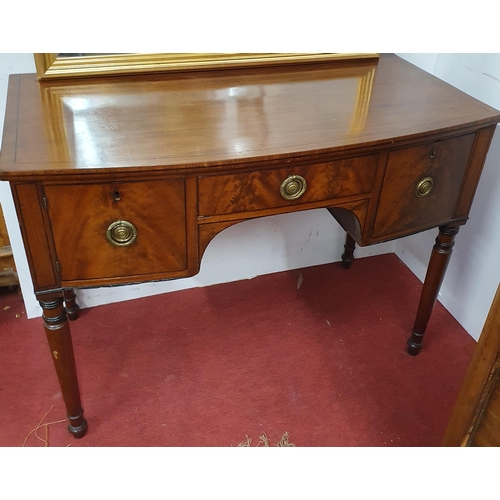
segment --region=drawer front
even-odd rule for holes
[[[412,229],[416,230],[431,226],[453,216],[469,159],[475,134],[470,134],[465,136],[428,143],[393,151],[389,154],[373,233],[374,237],[388,236]]]
[[[182,179],[175,180],[95,184],[63,185],[45,185],[44,189],[62,281],[140,276],[161,273],[179,273],[187,268],[186,243],[185,187]]]
[[[265,170],[239,174],[199,177],[198,181],[199,201],[198,208],[200,216],[207,216],[249,212],[304,203],[315,202],[371,192],[375,176],[378,154],[367,156],[303,166]],[[305,191],[299,197],[294,198],[302,186],[305,180]],[[288,195],[292,199],[285,199]]]

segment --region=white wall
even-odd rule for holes
[[[459,232],[446,276],[441,289],[439,300],[474,338],[478,339],[500,280],[500,126],[497,127],[472,207],[469,221]],[[433,74],[461,90],[495,108],[500,109],[500,54],[468,54],[397,54],[407,60]],[[396,253],[419,278],[423,280],[429,256],[437,231],[433,230],[397,241]]]
[[[203,258],[200,274],[191,278],[165,282],[77,291],[78,301],[82,308],[187,288],[246,279],[263,274],[327,263],[340,260],[343,249],[345,234],[326,210],[321,209],[248,221],[231,227],[220,233],[209,245]],[[0,201],[3,206],[17,268],[19,273],[28,318],[38,316],[41,312],[32,292],[33,287],[29,273],[8,183],[0,182]],[[12,73],[35,72],[31,54],[0,54],[0,105],[2,129],[7,85],[7,75]],[[393,242],[356,250],[356,257],[393,252],[395,247]]]

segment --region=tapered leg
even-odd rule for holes
[[[354,259],[354,252],[356,244],[355,240],[351,236],[349,233],[346,233],[346,239],[344,247],[344,252],[342,256],[341,255],[342,261],[342,267],[346,269],[350,268]]]
[[[76,297],[74,289],[66,289],[62,291],[65,304],[65,308],[68,319],[71,321],[78,319],[79,315],[79,307],[76,301]]]
[[[408,353],[412,355],[417,355],[422,347],[422,343],[425,332],[446,271],[453,248],[455,238],[460,228],[446,225],[440,227],[432,252],[425,279],[416,317],[411,336],[408,341]]]
[[[44,295],[39,295],[38,299],[43,311],[44,326],[52,356],[66,408],[69,421],[68,430],[77,438],[83,437],[87,431],[87,422],[83,416],[83,410],[81,405],[79,388],[70,330],[65,310],[63,306],[63,296],[61,291]]]

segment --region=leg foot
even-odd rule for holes
[[[354,259],[354,252],[356,245],[356,243],[349,233],[346,233],[346,239],[344,247],[344,252],[341,257],[342,261],[342,267],[346,269],[350,268]]]
[[[456,235],[460,229],[451,225],[446,225],[439,228],[439,233],[435,241],[428,267],[414,325],[412,330],[412,334],[407,343],[408,347],[408,353],[415,356],[419,353],[422,347],[423,338],[437,297],[452,253]]]
[[[76,417],[68,417],[69,421],[68,428],[69,432],[77,439],[82,438],[87,433],[88,429],[88,424],[85,418],[83,418],[83,411],[82,414]],[[78,421],[80,425],[72,425],[72,423]]]
[[[67,289],[63,291],[63,296],[65,303],[65,308],[68,319],[71,321],[78,319],[79,315],[79,306],[76,302],[76,297],[74,289]]]
[[[418,334],[413,331],[412,332],[412,336],[407,342],[408,349],[407,350],[408,354],[415,356],[419,353],[422,347],[423,334]],[[415,338],[420,340],[420,342],[415,342]]]

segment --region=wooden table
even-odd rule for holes
[[[36,294],[43,309],[44,326],[67,409],[70,433],[79,438],[88,430],[81,404],[68,320],[78,316],[73,289],[187,277],[197,274],[204,251],[214,235],[235,223],[252,218],[323,207],[329,210],[347,232],[343,266],[350,267],[355,244],[368,245],[439,227],[408,348],[410,355],[418,353],[459,227],[466,222],[486,156],[500,113],[397,57],[383,54],[379,59],[260,68],[124,77],[63,80],[39,83],[34,75],[10,76],[3,143],[0,161],[0,179],[10,180]]]

